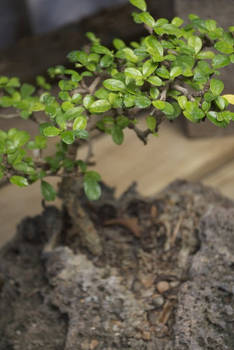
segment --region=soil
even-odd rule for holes
[[[234,276],[233,272],[234,260],[234,203],[207,187],[182,181],[177,181],[153,198],[143,198],[137,193],[134,184],[120,199],[115,199],[113,190],[103,186],[104,195],[101,201],[90,204],[83,196],[81,203],[99,237],[102,250],[102,254],[92,254],[72,225],[71,219],[65,210],[60,211],[52,206],[47,206],[40,216],[23,220],[18,227],[15,238],[0,251],[0,350],[126,350],[190,350],[215,349],[230,350],[234,348]],[[56,241],[51,245],[51,237],[56,233]]]

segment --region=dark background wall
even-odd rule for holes
[[[56,29],[65,24],[75,21],[109,6],[121,4],[127,2],[127,0],[0,0],[0,48],[4,48],[9,46],[22,37],[37,33],[44,33]]]

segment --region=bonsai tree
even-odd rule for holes
[[[147,11],[146,0],[129,0],[139,10],[133,13],[134,21],[145,26],[149,33],[137,42],[131,42],[128,46],[122,39],[113,39],[113,47],[104,47],[94,33],[86,33],[91,44],[83,50],[76,50],[68,53],[69,67],[57,66],[48,69],[48,82],[44,76],[36,77],[36,86],[26,83],[21,84],[17,77],[0,76],[0,105],[2,109],[1,116],[6,117],[5,108],[14,107],[17,115],[26,120],[30,119],[38,125],[38,135],[32,140],[28,132],[13,127],[7,132],[0,130],[0,177],[17,186],[26,187],[39,180],[44,200],[53,201],[57,195],[56,191],[47,181],[47,177],[56,176],[61,178],[58,193],[63,200],[65,207],[83,239],[83,244],[94,254],[100,255],[102,250],[98,236],[89,219],[85,216],[78,199],[81,188],[90,200],[98,200],[101,195],[100,176],[96,171],[90,170],[93,139],[97,132],[108,134],[118,146],[124,142],[124,130],[130,128],[145,145],[149,135],[157,135],[161,122],[166,119],[172,121],[182,115],[193,123],[199,123],[207,119],[219,127],[226,127],[234,118],[234,113],[228,110],[229,103],[233,104],[233,95],[221,95],[225,85],[218,77],[220,69],[234,62],[233,45],[234,25],[227,31],[218,26],[214,20],[204,20],[193,14],[189,15],[189,24],[184,25],[182,18],[176,17],[170,22],[164,18],[156,20]],[[44,157],[44,151],[50,138],[57,138],[56,154]],[[79,149],[83,144],[88,144],[88,153],[85,160],[77,158]],[[139,129],[138,122],[140,113],[145,119],[145,129]]]

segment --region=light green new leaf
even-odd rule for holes
[[[86,128],[87,124],[87,118],[85,116],[81,115],[77,117],[74,121],[73,126],[73,130],[84,130]]]
[[[133,79],[138,80],[138,79],[142,79],[142,77],[143,77],[141,72],[138,69],[134,68],[129,67],[131,68],[126,68],[125,71],[124,70],[126,76]]]
[[[213,67],[216,69],[224,67],[230,64],[230,60],[228,56],[220,54],[216,55],[215,56],[213,59]]]
[[[97,181],[91,177],[89,176],[85,176],[84,179],[84,190],[86,195],[89,200],[97,200],[100,198],[101,194],[101,188]]]
[[[170,78],[173,79],[174,79],[178,76],[182,74],[182,72],[183,72],[181,67],[177,66],[176,66],[172,68],[170,72]]]
[[[213,95],[217,96],[220,95],[224,88],[224,84],[221,80],[215,79],[211,79],[210,84],[210,89],[213,94]]]
[[[16,185],[20,187],[25,187],[29,185],[27,178],[20,176],[12,176],[10,179],[10,181],[11,183]]]
[[[148,78],[147,81],[151,84],[155,86],[162,86],[164,83],[163,82],[159,77],[155,76],[152,76]]]
[[[202,41],[199,37],[195,36],[190,36],[192,37],[189,37],[188,41],[188,45],[193,48],[196,54],[201,50],[202,46]]]
[[[49,126],[45,128],[44,127],[43,132],[44,136],[51,137],[53,137],[59,135],[61,131],[59,131],[61,130],[53,126]]]
[[[90,108],[89,106],[89,111],[94,114],[97,113],[103,113],[111,109],[111,105],[108,101],[104,99],[99,99],[101,100],[98,100],[91,104]]]
[[[125,85],[121,80],[113,79],[108,79],[104,81],[103,84],[105,88],[111,91],[124,91],[125,89]]]
[[[61,137],[62,141],[67,144],[69,145],[73,143],[75,139],[75,136],[73,132],[71,131],[64,131],[63,133],[62,131]]]
[[[146,1],[144,0],[129,0],[132,5],[143,11],[146,11],[147,9]]]
[[[227,54],[232,54],[233,52],[233,45],[228,42],[227,42],[223,40],[221,41],[220,41],[215,44],[215,48],[222,53]]]

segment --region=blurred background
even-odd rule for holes
[[[120,37],[128,42],[139,38],[144,32],[144,28],[133,23],[131,16],[133,8],[126,0],[0,0],[0,75],[19,76],[22,81],[32,82],[36,74],[44,74],[51,65],[62,64],[66,63],[66,54],[73,49],[78,49],[86,44],[85,33],[93,30],[102,40],[104,44],[111,45],[113,37]],[[151,137],[148,144],[145,148],[131,131],[126,132],[126,140],[122,146],[115,146],[109,137],[103,137],[95,141],[95,158],[97,162],[96,168],[102,175],[104,180],[111,186],[115,186],[118,195],[130,185],[132,181],[137,181],[140,193],[151,196],[160,191],[172,181],[178,178],[183,178],[194,181],[201,181],[205,184],[212,185],[224,194],[234,199],[234,147],[233,126],[225,130],[207,125],[194,125],[183,123],[179,120],[176,124],[165,123],[160,130],[159,137]],[[31,188],[21,189],[11,185],[0,188],[0,245],[10,238],[14,233],[16,226],[25,215],[34,215],[41,212],[41,198],[39,184],[35,184]],[[147,0],[151,14],[156,18],[165,17],[170,19],[176,15],[185,19],[189,13],[195,13],[204,18],[212,18],[217,20],[219,24],[225,27],[233,25],[234,11],[234,0]],[[0,129],[8,130],[10,127],[27,128],[33,135],[36,131],[30,123],[18,119],[8,120],[0,118]],[[234,89],[233,68],[224,69],[223,77],[227,93],[233,93]],[[56,178],[51,181],[56,185]]]

